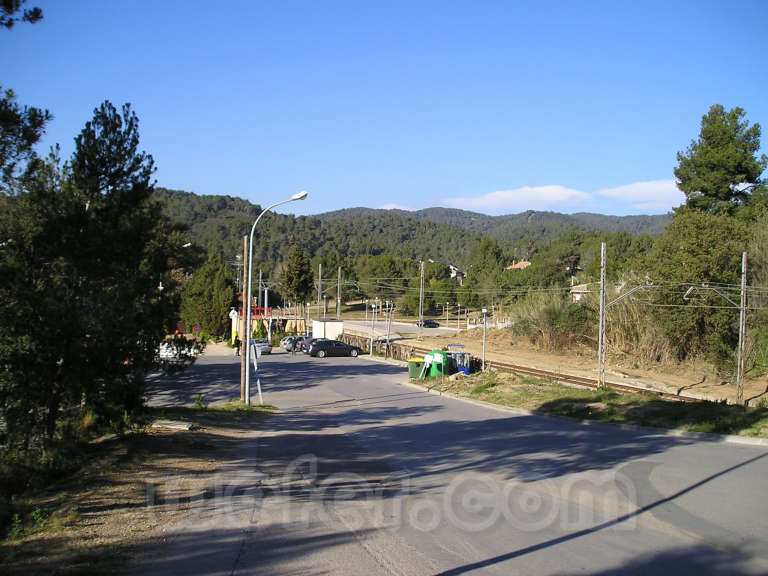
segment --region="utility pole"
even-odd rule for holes
[[[341,299],[342,274],[342,269],[339,265],[338,270],[337,289],[336,310],[336,314],[337,320],[341,320],[341,311],[340,307]]]
[[[447,302],[445,303],[446,321],[446,327],[449,321],[449,303]]]
[[[481,370],[484,372],[486,368],[486,336],[487,314],[487,309],[483,307],[482,311],[483,321],[482,348],[482,363]]]
[[[262,277],[262,270],[260,267],[259,272],[259,287],[257,291],[257,307],[261,308],[262,306],[262,292],[263,288]]]
[[[601,262],[600,285],[599,312],[598,362],[598,386],[605,387],[605,369],[606,343],[605,339],[606,323],[606,317],[605,302],[606,298],[605,289],[606,265],[606,243],[601,243]]]
[[[418,334],[420,340],[422,335],[423,323],[423,316],[424,294],[424,262],[423,259],[420,263],[420,285],[419,308],[419,320],[418,325],[419,329]]]
[[[322,286],[322,266],[321,262],[318,266],[318,286],[317,299],[318,309],[321,302]]]
[[[387,300],[388,311],[387,332],[387,336],[386,340],[387,344],[385,354],[385,358],[388,357],[389,350],[390,346],[390,335],[392,319],[393,311],[393,302]]]
[[[266,316],[267,312],[268,304],[268,286],[265,285],[264,292],[264,305],[263,316]],[[268,341],[271,342],[271,326],[272,320],[271,313],[267,319],[267,333]]]
[[[461,311],[460,307],[460,303],[457,302],[457,332],[460,331],[460,320],[461,314],[460,316]]]
[[[240,343],[241,369],[240,398],[241,402],[246,403],[245,391],[246,387],[246,372],[248,368],[248,352],[246,348],[246,340],[245,335],[247,323],[246,322],[246,298],[245,289],[248,279],[248,236],[244,234],[243,239],[243,280],[242,284],[243,288],[242,293],[242,312],[240,324]]]
[[[737,362],[737,375],[736,379],[737,389],[737,403],[743,404],[743,386],[744,364],[745,360],[744,355],[744,350],[746,326],[746,307],[747,303],[746,298],[747,260],[747,254],[745,251],[742,256],[741,293],[740,305],[739,328],[738,353]]]

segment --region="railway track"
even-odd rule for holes
[[[558,372],[554,372],[531,367],[496,361],[486,363],[491,366],[503,370],[508,370],[515,373],[550,380],[561,383],[594,389],[599,388],[597,378],[590,378]],[[634,393],[685,402],[701,402],[698,398],[670,393],[622,383],[606,381],[605,386],[622,393]],[[420,353],[429,353],[429,349],[413,346],[413,350]]]

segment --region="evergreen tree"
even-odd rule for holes
[[[31,23],[33,24],[39,22],[43,17],[43,11],[38,7],[34,7],[30,9],[22,9],[27,0],[0,0],[0,27],[4,27],[10,29],[19,21]]]
[[[14,92],[8,89],[4,91],[0,88],[0,138],[0,193],[8,195],[14,193],[21,173],[20,168],[36,157],[34,147],[43,135],[46,125],[51,119],[51,114],[46,110],[26,106],[20,107],[16,101]]]
[[[653,283],[666,285],[667,289],[660,293],[661,303],[665,305],[657,308],[655,312],[658,323],[666,333],[679,358],[702,353],[722,366],[730,359],[738,338],[738,310],[729,307],[728,302],[716,293],[706,290],[697,291],[694,297],[686,301],[682,297],[688,287],[706,285],[723,286],[722,291],[729,292],[732,300],[738,301],[738,293],[726,286],[738,286],[741,268],[741,256],[748,243],[748,227],[736,218],[689,210],[677,214],[666,235],[659,238],[649,255],[648,265]]]
[[[167,277],[170,247],[166,233],[171,228],[152,198],[152,158],[138,151],[138,120],[126,105],[121,117],[108,101],[99,108],[78,138],[71,164],[62,169],[54,153],[46,162],[33,158],[15,194],[0,197],[0,237],[8,239],[0,252],[0,365],[5,366],[0,381],[0,413],[23,446],[39,435],[52,442],[64,407],[86,407],[113,416],[141,406],[143,373],[150,367],[169,316],[176,314],[158,289],[159,279]]]
[[[181,316],[188,328],[197,323],[204,332],[218,338],[227,336],[228,314],[235,297],[233,283],[227,266],[220,254],[214,252],[206,261],[192,276],[183,289],[181,303]]]
[[[739,107],[726,111],[722,105],[717,104],[712,106],[707,114],[702,118],[701,129],[698,139],[692,142],[686,151],[677,154],[678,164],[674,171],[680,190],[686,194],[686,207],[714,214],[734,214],[737,208],[751,204],[752,194],[762,185],[761,175],[768,163],[766,155],[756,156],[760,146],[761,129],[759,124],[750,125],[745,119],[745,111]]]
[[[304,251],[299,246],[293,245],[288,256],[286,265],[282,273],[281,279],[283,287],[284,295],[289,301],[297,304],[305,302],[312,296],[314,284],[313,281],[313,275],[309,259]]]

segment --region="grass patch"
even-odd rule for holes
[[[436,382],[435,386],[443,391],[474,398],[502,405],[573,418],[702,432],[761,437],[768,437],[768,406],[764,402],[754,408],[707,401],[689,403],[663,399],[647,395],[618,393],[609,389],[605,390],[580,389],[529,377],[499,372],[487,372],[477,374],[455,381]]]
[[[225,404],[215,405],[205,405],[200,402],[192,406],[146,407],[140,423],[141,426],[147,426],[157,419],[179,420],[205,426],[227,426],[259,423],[278,411],[272,405],[247,405],[236,399]]]

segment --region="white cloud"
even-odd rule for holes
[[[378,208],[383,209],[387,209],[385,210],[393,209],[409,211],[413,211],[414,209],[409,207],[392,203],[388,203],[383,205]]]
[[[678,189],[674,180],[656,180],[636,183],[598,191],[597,196],[614,199],[624,205],[628,205],[631,210],[642,212],[664,212],[685,202],[685,195]]]
[[[593,204],[594,200],[591,195],[579,190],[571,189],[557,185],[549,186],[525,187],[509,190],[500,190],[479,197],[446,198],[442,202],[451,207],[482,212],[510,213],[531,210],[571,211],[575,209],[587,209]]]
[[[664,213],[685,202],[685,196],[677,187],[674,180],[657,180],[633,183],[590,193],[557,185],[526,187],[508,190],[502,190],[475,197],[465,197],[445,198],[440,202],[446,206],[480,212],[502,214],[517,213],[529,210],[548,210],[565,213],[588,211],[614,215],[652,213]]]

